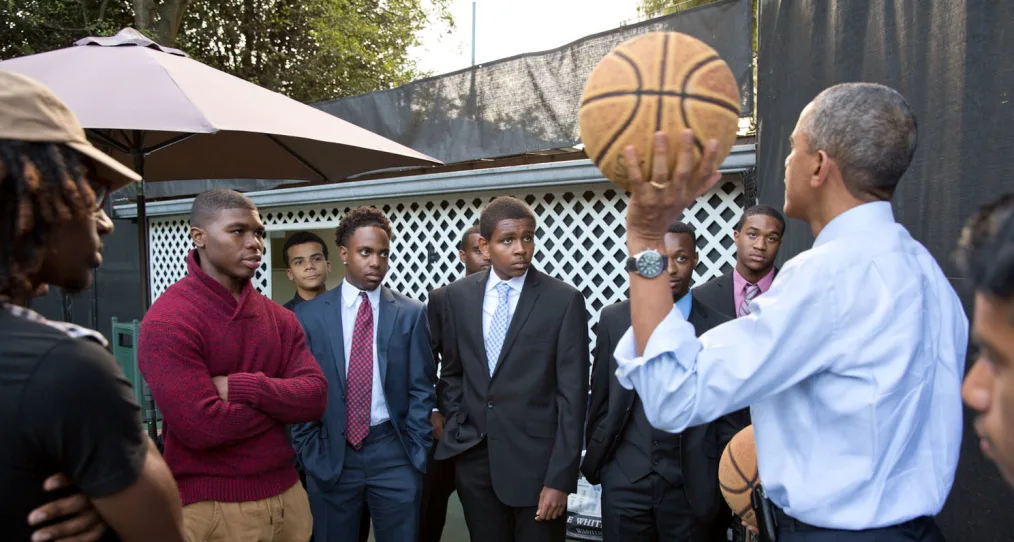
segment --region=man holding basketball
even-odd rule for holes
[[[774,510],[781,542],[820,540],[943,540],[932,517],[940,511],[952,486],[961,440],[960,386],[967,343],[967,319],[956,294],[929,252],[894,221],[890,200],[916,149],[916,121],[905,99],[883,85],[856,83],[830,86],[804,109],[791,136],[792,150],[786,161],[785,214],[808,222],[816,238],[813,248],[788,261],[767,293],[750,302],[749,313],[698,337],[667,297],[668,285],[658,266],[666,227],[718,180],[715,140],[709,142],[700,164],[694,168],[692,132],[683,133],[677,164],[669,170],[665,133],[656,134],[653,169],[646,174],[634,167],[630,173],[632,194],[627,219],[631,298],[632,327],[619,342],[615,353],[619,383],[636,390],[654,427],[675,433],[750,405],[755,430],[759,475]],[[638,164],[635,148],[626,148],[625,163]]]

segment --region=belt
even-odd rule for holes
[[[835,531],[840,529],[815,526],[789,516],[777,506],[773,507],[778,529],[784,529],[789,531],[810,530],[824,530]],[[932,517],[924,516],[893,525],[878,528],[864,529],[858,531],[871,531],[884,529],[903,528],[918,525],[928,521],[932,521]]]
[[[773,506],[774,514],[776,520],[777,528],[782,530],[782,528],[793,531],[808,529],[823,529],[823,528],[815,526],[789,516],[780,508]]]

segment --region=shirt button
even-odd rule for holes
[[[491,402],[487,402],[487,408],[492,409],[494,406],[495,405]]]

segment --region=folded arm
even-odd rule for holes
[[[142,323],[141,334],[138,345],[138,366],[168,424],[179,434],[185,436],[187,447],[200,450],[230,446],[267,431],[279,423],[275,420],[247,404],[222,401],[212,381],[212,377],[203,358],[200,333],[178,322],[146,321]]]
[[[94,498],[93,503],[99,514],[124,542],[181,542],[185,540],[183,533],[182,506],[175,481],[164,460],[158,452],[155,444],[149,439],[144,467],[134,483],[122,491],[103,497]]]
[[[557,431],[544,482],[545,486],[567,493],[575,493],[582,448],[582,435],[588,398],[589,362],[587,317],[583,295],[576,291],[569,303],[564,316],[560,334],[557,340],[556,367],[557,394],[556,399],[558,416]]]
[[[320,420],[325,411],[327,399],[327,381],[319,365],[308,347],[304,332],[294,316],[286,310],[279,322],[282,332],[283,371],[281,377],[270,377],[260,373],[235,373],[228,375],[229,401],[247,404],[281,422],[288,424],[301,423]]]
[[[807,274],[797,266],[788,265],[771,289],[751,304],[751,314],[713,328],[698,339],[692,325],[687,322],[677,308],[671,307],[668,314],[646,339],[642,355],[638,355],[634,337],[638,331],[635,326],[621,338],[615,351],[618,367],[616,373],[620,384],[629,389],[635,389],[653,427],[677,434],[690,426],[711,422],[726,414],[738,411],[790,387],[827,366],[833,360],[825,347],[830,344],[834,327],[831,290],[834,282],[811,269]],[[632,295],[631,313],[636,316],[641,299]]]
[[[181,501],[175,481],[153,442],[145,436],[141,427],[140,412],[132,388],[111,356],[102,348],[87,341],[69,340],[51,350],[29,381],[19,409],[22,429],[30,441],[91,500],[97,512],[113,531],[124,541],[179,542],[183,541]]]

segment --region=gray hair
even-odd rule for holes
[[[870,83],[844,83],[827,88],[813,100],[811,111],[802,126],[809,143],[809,152],[825,151],[837,164],[842,174],[846,187],[854,197],[873,196],[884,201],[891,198],[900,179],[910,164],[917,145],[917,125],[915,117],[904,97],[895,90],[883,85]]]

